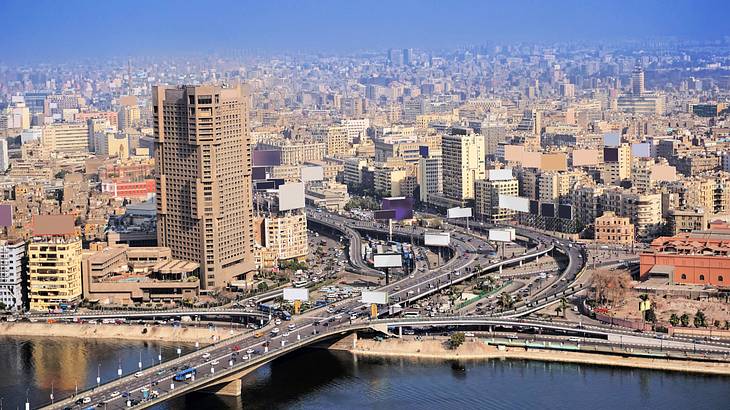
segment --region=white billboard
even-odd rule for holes
[[[499,207],[502,208],[509,209],[521,212],[529,212],[529,199],[515,196],[499,195]]]
[[[447,218],[459,218],[472,217],[472,208],[471,208],[454,207],[447,210]]]
[[[304,183],[298,182],[296,183],[287,183],[279,186],[279,210],[281,211],[304,208],[305,206],[305,194],[304,196],[305,188]]]
[[[401,267],[402,265],[402,258],[400,254],[376,254],[373,256],[374,262],[374,267],[378,268]]]
[[[297,301],[309,301],[309,290],[305,288],[284,288],[283,291],[283,299],[290,302]]]
[[[513,179],[512,168],[508,168],[506,169],[495,169],[489,170],[488,179],[491,181],[498,181],[509,180]]]
[[[387,292],[377,291],[362,291],[361,298],[361,303],[378,304],[386,304],[388,300]]]
[[[450,232],[425,232],[424,235],[424,244],[428,246],[433,246],[448,247],[450,243]]]
[[[512,242],[515,238],[515,233],[514,229],[510,228],[503,229],[489,229],[488,237],[490,241],[507,242]]]
[[[302,166],[301,169],[301,179],[303,182],[314,181],[320,181],[324,179],[324,170],[322,166]]]
[[[608,132],[603,135],[604,145],[604,146],[611,147],[616,147],[620,145],[621,143],[621,134],[617,132]]]

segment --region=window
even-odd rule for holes
[[[681,277],[682,280],[686,280],[687,278],[686,274],[682,274]]]
[[[724,280],[723,276],[721,274],[719,277],[718,275],[718,280],[719,282],[723,282]]]
[[[699,275],[699,279],[700,281],[704,281],[705,280],[705,276],[703,275]]]

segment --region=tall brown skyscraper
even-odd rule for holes
[[[203,289],[219,287],[254,271],[250,135],[248,131],[248,93],[243,87],[197,86],[167,87],[157,86],[153,88],[153,105],[156,157],[157,185],[157,231],[158,245],[172,248],[173,257],[200,263],[200,282]]]

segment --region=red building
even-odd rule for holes
[[[730,228],[725,224],[711,224],[710,230],[685,233],[672,237],[661,237],[654,240],[651,244],[651,248],[640,255],[640,276],[642,280],[652,277],[667,277],[672,284],[707,285],[723,288],[730,288]]]
[[[145,200],[151,197],[156,192],[155,179],[147,179],[137,182],[124,182],[115,180],[105,181],[102,182],[102,192],[107,192],[112,194],[115,198],[126,199],[134,199]]]

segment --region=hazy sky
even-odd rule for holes
[[[0,44],[0,61],[66,59],[95,56],[169,54],[188,52],[200,53],[230,48],[253,49],[267,51],[315,50],[332,51],[410,47],[437,48],[481,44],[491,41],[525,41],[638,39],[661,36],[674,36],[693,39],[717,39],[730,34],[730,0],[502,0],[498,1],[428,0],[340,0],[259,1],[195,0],[0,0],[3,40]]]

